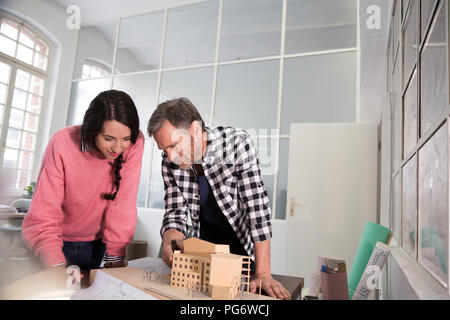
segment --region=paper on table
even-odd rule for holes
[[[71,298],[73,300],[157,300],[156,298],[116,278],[111,276],[104,272],[98,270],[93,284],[88,288],[75,291]]]
[[[310,277],[310,281],[308,291],[308,295],[317,297],[319,295],[320,291],[320,271],[312,271]]]
[[[142,258],[134,260],[128,261],[128,266],[131,267],[138,269],[149,271],[159,272],[161,274],[171,274],[171,268],[168,267],[162,259],[158,258],[148,257],[144,257],[146,258]]]

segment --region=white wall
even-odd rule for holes
[[[51,53],[49,69],[49,82],[47,86],[48,98],[43,107],[42,119],[41,126],[36,147],[35,166],[32,178],[35,181],[39,169],[42,156],[46,146],[52,134],[65,126],[68,111],[72,77],[78,34],[78,30],[71,30],[66,27],[66,20],[68,16],[64,8],[56,2],[40,0],[2,0],[0,4],[0,9],[21,18],[26,22],[34,27],[51,41]]]
[[[134,235],[133,240],[147,241],[148,244],[147,249],[147,256],[152,257],[157,257],[161,243],[160,230],[162,223],[163,216],[164,210],[160,209],[138,208],[138,216],[136,229]]]
[[[272,219],[272,228],[271,251],[271,270],[273,274],[278,274],[285,275],[286,239],[286,220]]]
[[[86,59],[90,59],[94,61],[98,61],[111,69],[113,58],[116,28],[115,20],[103,27],[112,35],[103,34],[97,27],[93,26],[80,29],[79,34],[78,42],[76,50],[73,78],[76,79],[81,79],[82,67]]]

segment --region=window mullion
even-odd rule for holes
[[[11,64],[10,78],[9,81],[7,93],[7,97],[6,102],[4,106],[4,112],[2,125],[0,135],[0,168],[4,167],[3,166],[3,162],[4,154],[6,146],[6,142],[9,124],[11,109],[13,94],[17,69],[17,64]]]
[[[21,23],[19,23],[18,26],[18,31],[17,38],[15,42],[15,50],[14,57],[12,58],[17,59],[18,49],[19,41],[21,32],[23,28],[23,24]]]
[[[16,64],[19,66],[36,75],[43,78],[47,78],[48,77],[48,73],[38,68],[34,67],[34,66],[23,62],[19,60],[0,52],[0,58],[2,61],[11,63]]]

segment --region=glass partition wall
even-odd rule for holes
[[[252,136],[259,154],[264,181],[271,203],[274,219],[284,219],[286,215],[287,162],[289,150],[289,130],[291,122],[355,122],[357,87],[357,0],[208,0],[140,15],[123,18],[101,24],[81,26],[72,89],[68,125],[79,124],[90,100],[101,91],[112,88],[126,91],[135,101],[141,120],[141,131],[147,136],[146,123],[158,104],[168,99],[187,96],[199,110],[208,127],[233,126],[247,130]],[[164,192],[161,174],[161,152],[155,146],[153,140],[147,137],[138,196],[138,207],[164,208]]]

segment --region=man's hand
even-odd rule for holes
[[[174,248],[173,247],[172,240],[167,240],[163,242],[162,253],[162,258],[165,263],[170,267],[172,266]],[[184,251],[183,240],[177,240],[173,239],[176,243],[177,250],[179,250],[182,252]]]
[[[169,229],[164,232],[162,243],[162,258],[165,263],[170,267],[172,267],[173,252],[174,250],[172,242],[172,240],[176,240],[176,246],[178,250],[181,250],[181,252],[184,252],[184,247],[183,242],[184,238],[184,234],[177,230],[173,229]]]
[[[273,279],[271,275],[257,275],[250,283],[250,291],[255,294],[259,288],[265,291],[266,294],[272,297],[282,299],[288,300],[292,297],[287,290],[277,281]]]
[[[270,264],[270,239],[254,243],[255,251],[256,272],[255,277],[250,283],[250,289],[252,293],[256,293],[256,289],[260,287],[269,296],[281,299],[290,299],[290,295],[288,291],[277,281],[272,278]]]
[[[119,261],[109,262],[108,262],[103,265],[104,268],[114,268],[123,267],[127,267],[128,263],[128,261],[124,259],[123,259]]]

